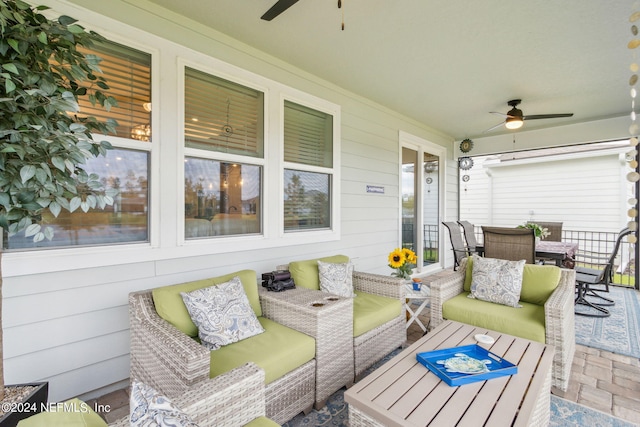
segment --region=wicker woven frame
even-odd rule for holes
[[[407,338],[405,325],[406,321],[404,311],[401,307],[397,316],[386,323],[353,339],[353,372],[352,381],[356,381],[363,372],[394,349],[403,345]],[[352,277],[354,289],[363,292],[400,300],[402,308],[405,299],[405,280],[397,277],[354,271]],[[288,265],[278,265],[277,270],[288,270]],[[352,330],[353,319],[351,311],[350,317],[351,329]],[[317,293],[320,291],[311,291]]]
[[[194,422],[203,427],[226,426],[242,426],[259,417],[265,415],[265,402],[264,371],[251,362],[212,379],[207,379],[199,383],[180,395],[172,399],[174,404],[191,416]],[[128,415],[109,425],[113,427],[130,427],[130,422]]]
[[[171,398],[187,393],[198,383],[208,378],[210,369],[210,351],[157,315],[150,290],[132,293],[129,296],[131,348],[131,376],[149,385]],[[315,381],[316,361],[314,359],[266,386],[266,416],[281,424],[303,411],[307,413],[312,409],[315,397]],[[305,321],[301,318],[299,324]]]
[[[545,317],[545,327],[546,343],[554,346],[555,350],[554,360],[552,368],[552,385],[564,391],[568,388],[569,378],[575,350],[575,323],[574,304],[575,270],[562,269],[559,285],[549,298],[544,305]],[[463,286],[466,268],[466,261],[465,259],[458,270],[449,275],[434,281],[430,284],[431,294],[430,327],[435,328],[443,321],[442,308],[444,302],[463,292]]]
[[[270,292],[262,287],[259,292],[260,300],[264,315],[281,324],[291,327],[315,338],[316,342],[316,366],[315,405],[317,409],[324,407],[329,396],[343,386],[350,386],[353,381],[353,347],[352,343],[353,331],[352,313],[353,309],[353,299],[322,295],[315,291],[299,287],[285,292]]]

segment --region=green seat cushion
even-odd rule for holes
[[[444,302],[442,309],[443,318],[460,322],[535,341],[545,343],[545,318],[544,307],[539,305],[521,301],[522,307],[516,308],[475,299],[467,298],[468,292],[464,292]]]
[[[179,284],[156,288],[152,290],[152,294],[156,310],[159,316],[173,325],[178,329],[189,336],[194,337],[198,336],[198,330],[196,326],[192,321],[180,294],[182,292],[187,292],[227,282],[237,275],[240,278],[252,309],[258,317],[262,315],[258,294],[257,277],[255,270],[243,270],[217,277]]]
[[[523,281],[520,299],[522,301],[543,306],[548,299],[557,287],[559,283],[561,275],[561,270],[558,266],[525,264],[523,275]]]
[[[349,262],[349,257],[344,255],[336,255],[327,257],[308,260],[291,262],[288,267],[290,273],[296,285],[302,287],[314,290],[320,290],[320,286],[319,273],[317,261],[322,261],[328,263],[345,263]]]
[[[402,312],[402,303],[397,299],[370,294],[355,290],[356,296],[353,300],[354,302],[353,330],[354,337],[359,336],[380,326],[399,316]]]
[[[76,398],[75,398],[58,405],[51,405],[49,412],[43,412],[22,420],[18,422],[17,427],[107,427],[107,423],[86,403]]]
[[[281,425],[270,419],[263,416],[257,418],[245,425],[245,427],[278,427]]]
[[[253,362],[265,371],[265,383],[270,383],[315,358],[315,339],[309,336],[263,317],[258,318],[266,332],[223,347],[210,353],[210,374],[212,378],[249,362]]]

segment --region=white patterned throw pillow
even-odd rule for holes
[[[264,332],[263,328],[251,307],[239,277],[234,277],[228,282],[192,291],[187,293],[181,292],[182,298],[193,322],[198,327],[198,335],[203,345],[212,351],[224,346]]]
[[[523,271],[526,260],[514,261],[480,257],[473,254],[473,266],[471,286],[471,292],[468,297],[509,306],[514,307],[521,307],[519,302],[522,285]]]
[[[320,287],[322,291],[334,294],[343,297],[352,298],[356,296],[353,289],[352,275],[354,267],[352,263],[326,263],[318,260],[318,266],[320,283]]]
[[[133,381],[131,390],[130,401],[130,425],[133,427],[156,427],[160,426],[173,427],[198,427],[187,414],[173,404],[171,400],[159,393],[151,387],[137,381]]]

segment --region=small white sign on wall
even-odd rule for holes
[[[371,193],[384,194],[384,188],[383,186],[367,185],[366,186],[366,191],[367,193]]]

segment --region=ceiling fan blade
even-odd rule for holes
[[[264,20],[270,21],[285,11],[290,7],[295,4],[299,0],[279,0],[260,18]]]
[[[504,125],[504,122],[502,122],[490,128],[483,131],[483,133],[486,133],[491,131]]]
[[[499,115],[505,117],[509,117],[509,115],[504,113],[492,111],[489,113]]]
[[[527,115],[523,117],[523,121],[524,120],[547,119],[552,118],[573,117],[573,113],[564,113],[560,114],[552,114],[532,115]]]

